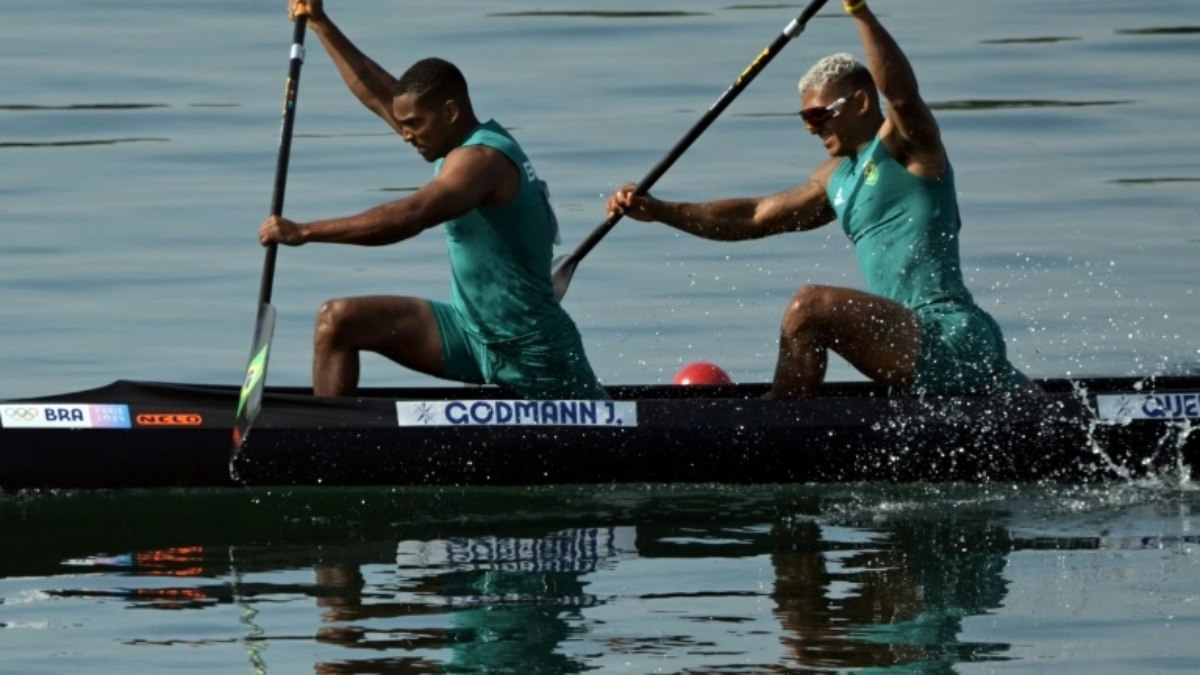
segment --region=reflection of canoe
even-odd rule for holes
[[[660,482],[760,483],[854,481],[1105,480],[1200,465],[1200,376],[1151,379],[1109,378],[1043,381],[1045,398],[894,398],[866,383],[830,384],[819,399],[787,402],[760,399],[766,385],[610,387],[613,401],[511,401],[492,388],[370,389],[357,398],[317,399],[301,389],[268,388],[261,413],[236,465],[238,478],[250,484],[512,484]],[[0,483],[4,488],[51,487],[199,486],[231,484],[228,465],[236,387],[120,381],[100,389],[0,404]]]

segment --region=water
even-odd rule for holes
[[[8,0],[0,51],[5,67],[0,99],[0,289],[0,390],[7,399],[86,388],[121,378],[226,383],[240,381],[249,345],[263,254],[254,233],[269,207],[290,32],[279,3],[211,2],[202,13],[170,2],[76,3]],[[1132,3],[1012,2],[982,8],[913,1],[880,9],[916,64],[927,100],[937,107],[962,193],[964,263],[973,293],[1004,327],[1014,361],[1032,375],[1141,374],[1195,369],[1200,322],[1193,264],[1200,247],[1196,201],[1196,52],[1200,14],[1192,2],[1177,0],[1146,9]],[[471,81],[478,110],[513,128],[550,184],[569,248],[603,220],[602,200],[615,186],[641,178],[797,12],[796,8],[666,0],[645,16],[638,2],[533,6],[515,2],[343,3],[330,11],[365,51],[396,72],[423,55],[438,54],[459,63]],[[862,286],[853,258],[838,227],[731,245],[687,237],[665,227],[623,221],[581,265],[566,299],[599,375],[609,383],[666,382],[683,362],[716,359],[741,382],[770,378],[782,305],[805,282]],[[829,10],[811,22],[662,179],[654,191],[665,198],[692,199],[773,192],[799,183],[820,160],[823,151],[794,118],[796,78],[821,54],[859,48],[850,23]],[[285,214],[304,219],[356,212],[425,183],[430,167],[349,95],[314,38],[303,73]],[[308,383],[312,314],[325,298],[379,292],[446,298],[448,278],[440,230],[383,250],[318,245],[281,251],[273,299],[280,312],[270,380],[281,385]],[[430,380],[368,358],[364,384],[425,384]],[[829,373],[837,380],[861,377],[840,360]]]
[[[0,640],[8,673],[165,671],[226,672],[795,672],[989,673],[993,672],[1192,673],[1199,662],[1200,596],[1193,583],[1200,569],[1196,492],[1149,487],[850,486],[733,488],[657,486],[615,488],[160,491],[11,498],[0,506],[10,545],[0,563]]]
[[[759,672],[784,670],[918,672],[1192,672],[1198,663],[1194,489],[1190,483],[1092,488],[987,486],[651,487],[527,490],[321,490],[1,496],[0,672],[469,671]],[[88,388],[119,378],[228,383],[242,379],[263,259],[254,232],[269,208],[290,29],[281,3],[5,0],[0,39],[0,399]],[[1200,361],[1195,262],[1200,249],[1196,120],[1200,15],[1194,2],[1067,2],[941,3],[913,0],[876,4],[916,66],[926,98],[937,110],[962,192],[964,261],[971,290],[1003,326],[1014,362],[1035,377],[1193,372]],[[470,79],[478,110],[512,128],[550,184],[569,247],[603,220],[602,200],[615,186],[641,178],[800,9],[692,1],[523,4],[516,1],[331,2],[331,14],[366,51],[395,72],[427,54],[455,60]],[[663,382],[689,360],[714,359],[741,382],[770,377],[780,314],[789,295],[805,282],[862,286],[849,248],[837,227],[733,245],[688,238],[663,227],[624,221],[583,261],[566,298],[599,376],[609,383]],[[769,193],[798,184],[821,159],[821,150],[795,120],[795,81],[818,56],[858,47],[851,25],[832,9],[815,18],[661,180],[654,192],[669,200]],[[430,168],[349,96],[314,38],[303,73],[285,214],[301,219],[343,215],[404,194],[428,180]],[[383,250],[315,246],[281,250],[273,300],[280,312],[269,381],[307,384],[312,312],[325,297],[383,292],[445,298],[449,280],[439,231]],[[363,383],[415,385],[431,381],[367,358]],[[834,361],[831,378],[860,379],[848,365]]]

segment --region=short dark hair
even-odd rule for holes
[[[465,78],[460,70],[453,64],[446,60],[434,57],[429,57],[418,61],[411,66],[396,80],[394,94],[398,96],[411,93],[419,98],[434,91],[450,96],[467,96],[468,90]]]

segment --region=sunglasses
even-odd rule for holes
[[[808,131],[815,131],[831,119],[835,118],[839,115],[842,108],[847,102],[850,97],[859,92],[855,92],[852,94],[841,97],[826,106],[821,106],[803,109],[799,111],[799,115],[803,120]]]

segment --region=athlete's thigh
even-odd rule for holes
[[[358,349],[375,352],[405,366],[428,374],[440,376],[443,370],[442,348],[438,325],[428,301],[420,298],[393,296],[361,296],[333,301],[337,307],[335,311],[341,342]]]
[[[894,301],[855,289],[831,288],[830,315],[827,327],[833,340],[832,347],[858,369],[873,378],[897,386],[907,386],[915,376],[922,336],[921,322],[915,312]]]

